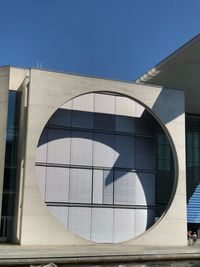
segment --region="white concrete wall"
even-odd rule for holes
[[[28,106],[27,99],[29,78],[27,77],[26,77],[21,85],[18,89],[18,90],[20,94],[20,106],[18,111],[19,113],[19,126],[17,154],[17,169],[16,180],[16,184],[15,205],[14,221],[13,230],[13,238],[12,242],[19,243],[21,234],[20,236],[21,227],[20,229],[21,219],[21,209],[23,200],[22,196],[23,194],[22,193],[24,189],[24,161],[26,142],[26,132],[27,110],[27,104]]]
[[[26,245],[85,244],[90,243],[79,238],[66,230],[51,214],[46,207],[44,203],[37,184],[35,168],[35,157],[38,141],[45,124],[58,107],[72,98],[82,94],[97,91],[108,91],[121,93],[138,100],[151,110],[165,126],[171,136],[177,154],[178,164],[177,174],[178,182],[175,195],[172,203],[167,211],[157,224],[136,239],[128,241],[124,244],[151,245],[186,245],[186,201],[185,178],[185,144],[184,111],[184,95],[182,91],[170,90],[158,87],[136,84],[93,78],[84,77],[59,73],[37,70],[31,69],[28,111],[26,148],[24,172],[24,187],[21,228],[21,244]]]
[[[25,77],[29,77],[29,69],[13,67],[11,66],[8,68],[10,69],[9,84],[9,88],[10,90],[14,90],[17,91],[24,81]]]

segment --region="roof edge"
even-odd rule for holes
[[[163,60],[141,76],[132,82],[139,83],[145,83],[153,77],[154,77],[161,71],[159,71],[162,67],[167,65],[168,64],[178,56],[185,52],[185,51],[189,49],[197,43],[200,42],[200,34],[198,34],[195,36],[183,45],[177,49],[164,59]]]

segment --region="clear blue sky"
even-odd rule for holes
[[[37,62],[42,62],[43,68],[87,75],[132,81],[147,71],[194,36],[200,32],[200,0],[0,0],[0,65],[11,65],[25,67],[36,67]]]

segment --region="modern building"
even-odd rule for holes
[[[40,69],[25,69],[8,66],[0,68],[0,185],[1,219],[0,238],[1,242],[10,242],[25,245],[68,245],[110,243],[116,243],[138,245],[187,245],[187,226],[198,229],[200,221],[200,189],[199,185],[200,163],[200,109],[199,105],[200,93],[198,87],[200,83],[198,72],[200,68],[200,36],[197,36],[135,82],[131,83],[69,74]]]

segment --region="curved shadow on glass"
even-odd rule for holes
[[[94,157],[91,164],[86,164],[80,161],[78,165],[64,162],[59,162],[51,161],[46,155],[46,162],[36,162],[37,166],[68,168],[74,168],[94,170],[103,170],[104,174],[104,191],[112,185],[113,194],[118,182],[120,186],[120,180],[126,180],[128,175],[133,174],[137,176],[137,188],[142,196],[137,196],[130,195],[129,198],[130,203],[122,197],[118,197],[120,201],[113,195],[112,200],[100,205],[109,208],[121,208],[138,210],[138,212],[143,209],[147,213],[147,217],[145,231],[155,223],[152,220],[152,212],[155,213],[155,218],[161,216],[165,210],[171,196],[174,179],[174,175],[172,171],[174,163],[172,156],[171,147],[165,134],[162,128],[151,114],[145,110],[141,113],[139,117],[130,117],[126,116],[67,109],[60,108],[49,120],[38,143],[38,148],[55,141],[69,139],[71,143],[87,140],[87,144],[94,148],[95,144],[99,150],[100,149],[109,154],[112,150],[114,156],[113,163],[105,167],[103,163],[95,164],[95,159]],[[99,203],[93,203],[93,197],[90,201],[84,202],[85,207],[99,207]],[[69,202],[62,202],[60,206],[65,207],[73,204]],[[52,203],[46,201],[47,205],[51,206]],[[76,206],[81,203],[72,203]],[[137,197],[139,202],[134,202]],[[119,127],[116,135],[116,127]],[[128,149],[132,146],[134,147],[132,150]],[[129,185],[134,187],[133,182]],[[131,150],[133,153],[127,155]],[[82,235],[86,240],[88,238]],[[166,180],[164,183],[163,176]],[[153,189],[152,185],[156,186]]]

